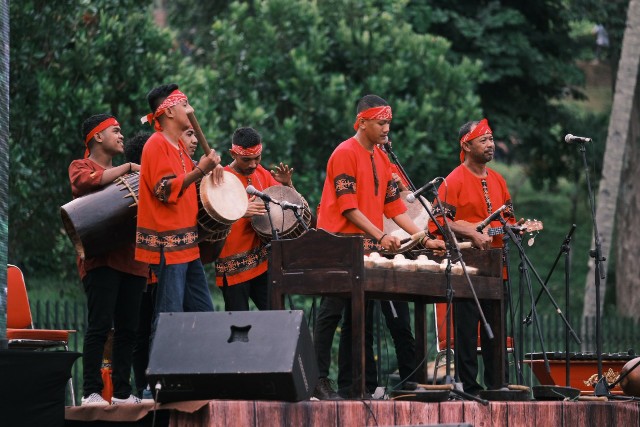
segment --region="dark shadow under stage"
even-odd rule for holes
[[[158,405],[155,426],[184,427],[275,426],[397,426],[456,424],[491,427],[510,426],[550,427],[555,426],[591,426],[596,427],[613,426],[640,427],[640,403],[616,401],[538,402],[491,402],[487,407],[475,402],[454,401],[439,403],[430,403],[403,401],[306,401],[300,402],[209,400]],[[133,426],[152,426],[154,405],[145,405],[99,408],[67,407],[65,412],[66,426],[128,425]]]

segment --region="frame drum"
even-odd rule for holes
[[[408,203],[406,199],[408,195],[412,193],[411,191],[401,191],[400,196],[407,208],[407,213],[414,223],[422,230],[427,229],[430,218],[427,212],[419,201],[416,200],[414,203]],[[411,237],[410,234],[405,231],[401,228],[391,219],[384,217],[383,229],[384,233],[403,239]],[[384,254],[397,254],[404,253],[419,246],[418,249],[423,247],[418,241],[410,240],[401,246],[399,250],[395,251],[389,251],[381,250],[380,252]],[[420,199],[425,202],[428,208],[431,209],[431,205],[424,197],[420,196]]]
[[[282,239],[291,239],[299,237],[305,232],[305,228],[297,219],[293,211],[288,209],[284,211],[279,205],[271,204],[270,209],[271,220],[278,233],[278,237]],[[261,192],[268,195],[273,199],[280,201],[286,201],[303,207],[302,211],[300,215],[305,224],[309,227],[311,220],[311,212],[307,201],[296,191],[290,187],[280,185],[276,185],[267,188]],[[271,224],[269,220],[269,213],[264,213],[266,214],[253,216],[251,220],[252,226],[261,239],[265,242],[271,241],[272,237]]]
[[[79,257],[83,259],[102,255],[127,244],[135,242],[139,176],[138,171],[120,177],[110,184],[97,191],[75,199],[60,207],[61,218],[66,231]]]
[[[217,258],[231,229],[231,225],[245,214],[248,207],[248,196],[242,183],[232,172],[224,171],[224,181],[218,185],[214,185],[211,173],[207,175],[198,183],[198,198],[199,202],[198,223],[198,233],[203,263],[212,262]]]

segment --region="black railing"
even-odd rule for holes
[[[69,329],[77,331],[70,336],[69,350],[82,352],[82,345],[84,333],[86,329],[86,306],[82,303],[78,303],[54,301],[31,301],[31,307],[35,327],[46,329]],[[604,318],[602,324],[603,352],[610,353],[621,353],[633,349],[636,353],[640,352],[640,323],[630,318],[616,317],[612,316]],[[540,323],[544,340],[544,351],[565,351],[565,331],[564,324],[558,315],[545,315],[540,317]],[[595,352],[595,318],[589,318],[584,322],[572,320],[572,326],[583,342],[581,346],[571,340],[569,351],[588,352]],[[537,352],[542,350],[533,325],[525,328],[525,341],[523,345],[525,352]],[[80,358],[74,365],[72,372],[77,405],[82,394],[82,359]],[[430,359],[434,360],[434,331],[433,322],[429,322],[429,328],[430,333],[428,341]],[[380,358],[389,357],[394,360],[384,361],[383,364],[395,365],[394,351],[382,351]],[[434,319],[433,315],[428,313],[426,319]],[[307,305],[301,301],[300,308]],[[71,404],[68,396],[67,404]],[[304,311],[309,312],[308,306]],[[585,326],[582,331],[582,322]]]

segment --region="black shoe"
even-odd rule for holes
[[[341,396],[333,390],[332,385],[332,381],[326,377],[319,379],[312,396],[320,400],[344,400]]]

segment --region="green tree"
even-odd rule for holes
[[[82,121],[91,114],[110,111],[120,119],[125,135],[132,135],[140,126],[138,118],[149,111],[144,97],[150,88],[169,79],[181,69],[181,56],[174,54],[171,34],[158,29],[152,21],[148,2],[140,0],[111,0],[54,2],[43,0],[10,2],[10,20],[12,40],[10,82],[11,120],[10,150],[11,154],[9,260],[42,273],[54,271],[75,274],[73,266],[73,250],[62,228],[58,207],[71,200],[67,169],[71,161],[82,156],[84,148],[80,130]]]
[[[573,115],[560,101],[569,97],[583,97],[575,88],[582,84],[582,75],[575,64],[576,42],[570,37],[569,18],[573,17],[567,2],[540,0],[523,2],[515,0],[451,1],[441,0],[418,0],[410,3],[408,13],[416,31],[434,33],[450,40],[454,58],[469,58],[482,62],[483,72],[476,77],[483,111],[493,125],[496,137],[509,151],[508,158],[524,162],[534,183],[540,186],[544,183],[554,184],[560,176],[572,175],[579,163],[574,161],[570,148],[561,142],[565,132],[579,133],[578,130],[566,128]]]
[[[205,133],[227,146],[232,132],[237,126],[248,125],[257,128],[265,138],[265,161],[286,161],[296,169],[295,186],[309,199],[313,207],[318,202],[327,160],[334,147],[353,133],[352,124],[355,117],[355,101],[364,94],[375,93],[387,99],[393,107],[392,139],[399,159],[405,161],[412,178],[418,184],[450,169],[439,160],[455,158],[456,146],[449,143],[452,131],[469,117],[480,115],[479,101],[475,93],[474,77],[480,73],[480,63],[464,59],[452,61],[447,59],[450,45],[444,38],[414,32],[404,16],[408,1],[378,3],[372,0],[346,1],[271,0],[248,2],[232,2],[209,27],[214,44],[205,50],[207,67],[186,78],[190,93],[204,94],[193,101]]]

